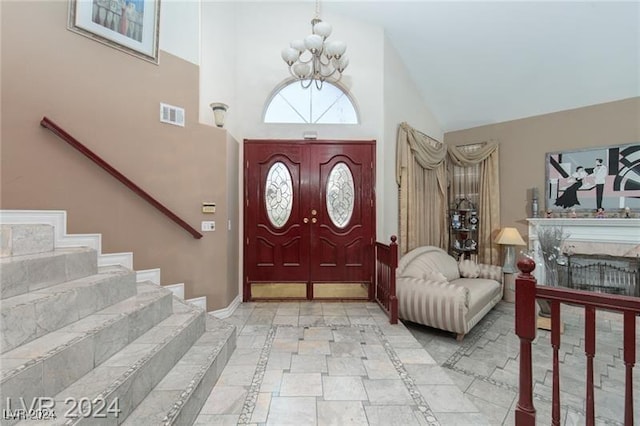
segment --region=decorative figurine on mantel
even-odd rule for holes
[[[597,209],[595,217],[598,218],[606,218],[604,208],[601,207]]]
[[[551,218],[553,217],[553,213],[552,210],[547,210],[545,216],[547,218]]]
[[[575,208],[571,208],[569,215],[570,218],[577,218],[577,214]]]
[[[629,208],[628,206],[624,208],[624,218],[631,218],[630,207]]]

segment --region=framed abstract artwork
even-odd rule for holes
[[[633,210],[640,211],[640,143],[628,144],[569,151],[547,153],[545,161],[546,169],[546,211],[562,211],[574,209],[576,211],[597,211],[601,209],[608,211],[618,211],[627,207]]]
[[[158,46],[160,7],[160,0],[70,0],[69,9],[68,28],[72,31],[85,36],[112,47],[154,63],[158,64]]]

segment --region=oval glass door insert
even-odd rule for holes
[[[351,172],[347,165],[343,162],[339,162],[334,166],[329,174],[326,191],[326,203],[329,216],[334,225],[339,228],[345,228],[349,222],[353,213],[355,200],[355,189],[353,177]]]
[[[269,219],[273,226],[277,228],[282,228],[287,222],[291,214],[293,205],[293,187],[291,175],[284,163],[280,162],[276,162],[271,166],[267,175],[265,189],[265,197],[266,211]]]

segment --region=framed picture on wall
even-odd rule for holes
[[[72,31],[93,39],[104,44],[154,63],[158,64],[158,45],[160,6],[160,0],[70,0],[69,9],[68,28]]]
[[[545,161],[546,169],[546,209],[552,211],[597,211],[601,209],[608,211],[619,211],[627,207],[633,210],[640,210],[640,143],[628,144],[569,151],[547,153]]]

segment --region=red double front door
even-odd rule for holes
[[[284,141],[245,140],[244,149],[245,169],[244,250],[244,300],[253,300],[252,285],[274,283],[297,283],[305,286],[306,299],[314,299],[314,284],[339,283],[361,285],[371,283],[375,237],[375,205],[374,192],[375,142]]]

